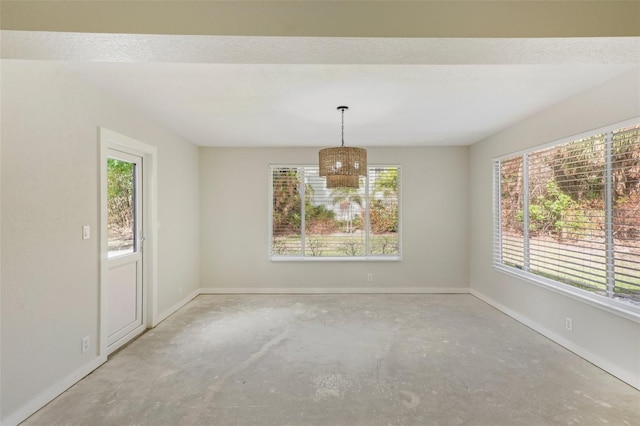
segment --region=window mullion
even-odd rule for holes
[[[365,204],[365,255],[368,256],[370,255],[370,235],[371,229],[370,229],[369,206],[369,195],[370,191],[369,182],[369,170],[368,168],[365,177],[365,198],[364,196]]]
[[[275,179],[274,174],[274,167],[271,165],[269,165],[269,180],[270,178],[269,195],[268,199],[269,201],[269,206],[268,229],[268,237],[270,242],[268,251],[269,257],[274,256],[274,229],[273,225],[274,207],[274,183]]]
[[[606,261],[606,292],[608,297],[612,298],[614,294],[615,281],[614,252],[613,219],[613,177],[612,170],[613,132],[607,132],[605,142],[605,239]]]
[[[304,258],[306,254],[305,246],[306,247],[305,239],[306,235],[305,217],[306,209],[305,210],[306,202],[306,172],[305,168],[299,168],[298,171],[299,175],[302,177],[301,182],[301,186],[299,191],[301,200],[301,254]]]
[[[523,156],[523,271],[530,271],[530,242],[529,237],[530,226],[529,203],[530,199],[529,178],[529,156],[527,152]]]

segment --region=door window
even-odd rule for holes
[[[133,162],[108,157],[107,164],[107,208],[108,258],[133,253],[137,250],[136,190],[136,173],[137,165]]]

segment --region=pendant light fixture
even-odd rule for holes
[[[326,188],[333,188],[344,187],[353,188],[359,188],[359,176],[365,176],[367,172],[367,152],[364,148],[348,147],[344,147],[344,112],[349,108],[346,106],[340,106],[336,108],[342,113],[342,143],[340,147],[326,148],[319,151],[319,176],[326,176]]]

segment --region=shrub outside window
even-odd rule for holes
[[[377,259],[384,260],[399,260],[401,253],[400,224],[400,166],[369,166],[367,176],[360,177],[360,188],[338,188],[328,189],[324,178],[319,176],[317,166],[295,166],[270,166],[271,199],[270,214],[270,246],[269,257],[273,260],[316,260],[320,259],[349,260]]]

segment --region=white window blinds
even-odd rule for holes
[[[640,125],[617,130],[612,133],[610,177],[610,191],[611,215],[609,236],[611,236],[613,273],[613,293],[618,296],[640,300]]]
[[[533,275],[578,288],[610,298],[629,301],[640,307],[640,125],[617,129],[608,129],[601,133],[494,161],[494,266]]]
[[[270,259],[359,258],[400,258],[400,217],[399,212],[400,166],[369,166],[367,177],[360,177],[360,188],[326,188],[325,179],[318,176],[318,168],[314,166],[271,166],[271,202]]]

